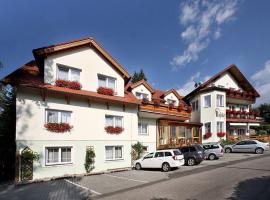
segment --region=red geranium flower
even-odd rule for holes
[[[112,96],[114,95],[114,90],[110,88],[103,87],[99,87],[97,90],[98,93],[100,94]]]

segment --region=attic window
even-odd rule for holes
[[[136,97],[139,99],[148,99],[149,101],[149,97],[148,94],[139,92],[136,92]]]
[[[175,105],[176,101],[172,99],[167,99],[168,104],[172,104]]]

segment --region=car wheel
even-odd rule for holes
[[[216,159],[216,155],[214,154],[210,154],[208,157],[209,160],[215,160]]]
[[[170,167],[169,163],[163,163],[162,165],[162,169],[165,173],[166,172],[170,171]]]
[[[140,163],[136,163],[135,168],[136,170],[140,170],[141,168],[141,164]]]
[[[256,148],[255,151],[256,154],[263,154],[264,150],[261,148]]]
[[[195,164],[195,159],[193,158],[188,158],[187,163],[188,166],[194,166]]]
[[[232,149],[230,148],[226,148],[225,151],[225,153],[231,153],[232,151]]]

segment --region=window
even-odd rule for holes
[[[149,100],[148,94],[143,93],[139,92],[136,92],[136,97],[139,99],[148,99]]]
[[[148,125],[149,124],[140,122],[139,124],[138,122],[138,128],[139,134],[146,135],[148,134]]]
[[[106,146],[105,148],[106,160],[116,160],[123,159],[123,146]]]
[[[150,153],[148,154],[143,158],[146,159],[153,158],[154,153]]]
[[[164,152],[156,152],[154,157],[164,157]]]
[[[198,110],[198,100],[194,101],[192,103],[192,110],[194,111]]]
[[[242,142],[239,142],[235,145],[246,145],[248,143],[245,141],[240,141]]]
[[[231,110],[235,110],[235,106],[233,105],[229,105],[229,109]]]
[[[172,104],[175,105],[176,101],[172,99],[167,99],[168,104]]]
[[[167,157],[172,156],[171,152],[165,152],[165,157]]]
[[[173,152],[175,156],[180,155],[182,155],[180,151],[178,150],[174,150]]]
[[[189,151],[191,152],[195,152],[196,150],[196,148],[194,147],[189,147]]]
[[[224,95],[217,94],[217,107],[223,107],[224,105]]]
[[[67,164],[72,163],[71,153],[72,151],[72,147],[46,147],[46,155],[45,159],[46,161],[46,165],[64,164]]]
[[[211,95],[206,95],[208,96],[204,96],[204,107],[211,107]]]
[[[224,132],[223,129],[224,122],[217,122],[217,133],[222,132]]]
[[[144,152],[147,152],[148,150],[148,146],[143,146],[143,148],[142,148]]]
[[[176,138],[176,128],[178,127],[174,126],[170,126],[170,138]]]
[[[50,110],[46,110],[46,123],[70,123],[71,119],[71,112],[67,111]]]
[[[80,74],[81,70],[68,67],[60,65],[59,64],[58,69],[57,79],[65,80],[70,81],[75,81],[79,82],[80,80]]]
[[[211,133],[211,122],[207,122],[209,123],[205,123],[204,127],[205,125],[205,133]]]
[[[123,123],[122,122],[123,117],[119,116],[106,115],[105,118],[105,123],[106,127],[109,126],[118,127],[122,127]]]
[[[116,79],[114,78],[102,75],[98,75],[98,87],[104,87],[114,89],[112,90],[116,91]]]

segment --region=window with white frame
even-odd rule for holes
[[[196,100],[192,102],[192,110],[194,111],[198,110],[198,100]]]
[[[224,122],[217,122],[217,133],[222,132],[224,132],[223,125],[224,127]]]
[[[71,119],[71,113],[70,111],[66,111],[52,110],[47,109],[45,112],[46,112],[46,123],[70,123]]]
[[[46,147],[45,150],[46,151],[45,156],[45,164],[48,165],[66,164],[68,164],[72,163],[72,147]]]
[[[148,133],[148,124],[147,123],[139,122],[138,125],[138,130],[140,135],[147,135]]]
[[[217,96],[216,102],[217,100],[217,107],[224,107],[224,95],[217,94],[217,95],[216,98]]]
[[[105,159],[108,160],[116,160],[123,159],[123,146],[105,146]]]
[[[80,80],[80,74],[81,70],[73,68],[67,67],[62,65],[58,65],[58,68],[57,79],[71,81],[75,81],[79,82]]]
[[[103,75],[98,75],[98,87],[104,87],[114,89],[112,90],[116,91],[116,78],[111,77]]]
[[[170,104],[175,105],[176,101],[176,100],[171,99],[167,99],[168,104]]]
[[[105,118],[105,124],[106,126],[119,127],[123,127],[123,118],[124,117],[120,116],[106,115]]]
[[[204,107],[207,107],[205,108],[210,107],[211,107],[211,95],[208,95],[204,96]]]
[[[145,93],[137,92],[136,93],[136,97],[139,99],[148,99],[149,101],[149,95]]]
[[[211,133],[211,122],[206,123],[204,124],[205,128],[205,133]]]

